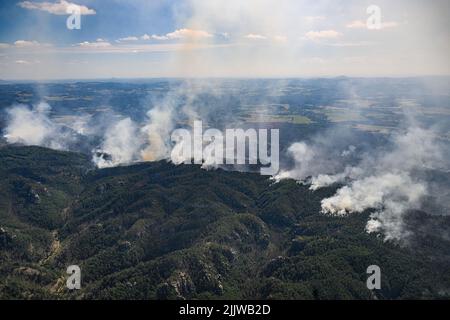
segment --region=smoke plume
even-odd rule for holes
[[[112,125],[106,130],[103,141],[99,149],[94,153],[93,160],[96,165],[100,168],[116,166],[122,164],[127,164],[139,160],[139,151],[142,145],[143,141],[141,137],[137,126],[130,118],[125,118]]]
[[[347,165],[342,171],[324,171],[331,168],[320,157],[328,150],[321,145],[309,145],[303,142],[294,144],[289,148],[289,154],[293,157],[295,164],[293,169],[281,172],[275,179],[290,178],[309,183],[312,191],[338,183],[343,184],[337,191],[334,196],[322,200],[321,205],[323,214],[338,215],[345,215],[353,213],[359,213],[369,209],[373,211],[371,217],[366,226],[366,231],[370,233],[375,232],[384,234],[385,240],[405,240],[409,234],[404,225],[404,217],[407,212],[414,209],[418,210],[422,209],[423,200],[426,196],[430,196],[430,183],[421,172],[433,170],[448,171],[448,163],[443,153],[444,147],[439,140],[439,136],[433,129],[420,127],[413,123],[405,130],[392,134],[388,146],[379,147],[362,155],[356,165]],[[341,153],[342,156],[355,151],[354,146]],[[333,141],[334,137],[330,136],[328,140]]]
[[[147,114],[149,121],[141,130],[146,134],[148,141],[148,147],[141,151],[141,156],[144,161],[152,161],[164,159],[167,159],[169,155],[171,147],[170,142],[170,135],[174,125],[173,112],[171,107],[164,108],[159,106],[149,110]]]
[[[51,106],[46,103],[42,102],[30,108],[25,105],[17,105],[7,110],[8,123],[4,131],[4,136],[8,143],[18,143],[28,145],[35,145],[47,147],[55,149],[65,150],[69,149],[70,145],[76,141],[74,133],[60,125],[57,124],[50,119]]]

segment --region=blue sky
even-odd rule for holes
[[[397,76],[449,74],[450,2],[446,0],[427,1],[423,0],[374,1],[356,0],[181,0],[175,1],[149,0],[73,0],[21,1],[3,0],[0,4],[0,79],[46,79],[132,77],[297,77],[346,75],[353,76]],[[67,30],[65,9],[70,3],[81,7],[81,30]],[[381,11],[381,24],[377,30],[369,30],[366,23],[369,16],[366,11],[370,4],[376,4]]]
[[[30,39],[42,42],[54,42],[61,45],[93,40],[101,37],[114,39],[126,36],[130,34],[143,34],[147,32],[160,33],[172,31],[176,24],[173,19],[172,8],[177,5],[175,1],[135,1],[119,1],[115,0],[101,1],[73,1],[73,3],[86,6],[95,10],[95,15],[82,16],[82,28],[78,30],[70,30],[65,27],[67,16],[52,14],[47,11],[39,10],[28,10],[17,5],[24,1],[4,0],[0,3],[0,42],[13,42],[19,39]],[[32,1],[37,3],[46,1]],[[60,2],[50,0],[49,2]]]

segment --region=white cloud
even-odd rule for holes
[[[182,61],[165,55],[157,56],[159,60],[167,63],[155,63],[155,67],[141,68],[140,64],[150,65],[155,62],[135,59],[126,63],[117,56],[111,57],[116,62],[114,70],[99,67],[107,60],[100,61],[95,69],[77,71],[81,73],[91,74],[103,72],[126,77],[144,74],[150,76],[164,74],[168,76],[197,75],[201,72],[205,75],[220,76],[277,76],[350,75],[402,75],[447,74],[449,69],[445,53],[449,45],[445,33],[448,13],[438,5],[435,10],[424,10],[424,6],[394,6],[386,13],[391,17],[382,20],[385,32],[392,31],[389,37],[366,38],[360,33],[363,29],[346,28],[346,24],[358,19],[365,22],[366,15],[363,7],[356,5],[351,1],[340,4],[338,12],[326,2],[311,6],[304,1],[292,0],[283,1],[283,5],[275,8],[272,0],[222,1],[186,0],[186,5],[182,8],[175,5],[172,11],[174,22],[178,27],[162,32],[150,29],[142,29],[141,34],[132,32],[107,39],[111,46],[100,48],[98,52],[129,52],[133,50],[146,51],[178,51],[183,55],[199,47],[195,46],[176,46],[188,41],[189,30],[203,30],[206,37],[196,36],[202,40],[194,41],[198,46],[215,45],[214,50],[203,50],[195,57],[189,55],[189,62],[180,67],[174,65],[175,61]],[[258,56],[241,42],[251,42],[243,37],[251,32],[265,36],[268,40],[252,41],[256,43],[264,43]],[[305,57],[325,54],[331,62],[320,70],[298,58],[300,53]],[[62,70],[54,65],[58,59],[43,59],[49,66],[42,76],[65,76]],[[332,29],[345,35],[335,39],[324,39],[310,41],[305,35],[309,30],[311,38],[318,39],[321,35],[320,31]],[[59,38],[62,42],[45,51],[65,54],[74,50],[74,46],[64,47],[68,39]],[[130,35],[135,36],[152,47],[137,48],[140,41],[116,43],[116,39]],[[3,68],[2,77],[37,77],[33,74],[17,73],[11,68]],[[371,63],[347,63],[342,56],[353,56],[358,45],[357,54]],[[100,12],[94,1],[65,0],[71,2],[83,4]],[[376,52],[370,48],[370,41],[376,41],[376,45],[387,49],[382,52]],[[52,3],[58,4],[60,0],[29,0],[33,4]],[[0,44],[0,51],[4,52],[16,49],[12,44]],[[89,38],[77,40],[94,42],[96,38],[104,35],[94,33]],[[319,41],[322,46],[337,46],[340,50],[331,50],[316,47]],[[224,54],[231,52],[224,48],[233,46],[233,55],[227,55],[228,59],[223,59]],[[276,35],[286,36],[289,46],[282,45],[284,39]],[[409,23],[413,17],[422,15],[422,19]],[[44,11],[26,11],[45,15]],[[86,44],[82,47],[97,47],[102,46]],[[48,23],[45,19],[37,22],[44,24]],[[229,32],[230,38],[220,32]],[[320,50],[324,52],[313,52],[309,49]],[[139,10],[139,4],[132,8]],[[301,37],[305,41],[295,41]],[[150,5],[149,10],[156,7]],[[272,68],[262,68],[266,65]],[[400,8],[407,8],[407,12]]]
[[[184,29],[179,29],[165,35],[170,39],[179,39],[192,38],[196,39],[203,38],[209,38],[213,37],[213,35],[207,32],[202,30]]]
[[[138,41],[139,39],[137,37],[133,36],[129,36],[127,37],[126,37],[118,39],[119,42],[130,41]]]
[[[213,36],[212,34],[208,32],[203,30],[199,30],[189,29],[184,28],[182,29],[178,29],[165,35],[152,35],[151,38],[155,40],[166,40],[187,39],[192,39],[196,40],[201,39],[212,38]],[[148,38],[148,35],[144,35],[143,37]]]
[[[19,48],[28,47],[34,47],[45,46],[49,46],[49,44],[42,44],[37,41],[36,41],[18,40],[14,42],[14,46]]]
[[[96,11],[87,7],[83,5],[79,5],[63,0],[58,1],[60,2],[43,2],[23,1],[18,3],[19,7],[30,10],[35,10],[44,11],[56,15],[66,15],[68,14],[67,10],[73,6],[78,6],[81,15],[95,15]]]
[[[244,37],[247,39],[256,40],[263,40],[267,39],[267,37],[263,35],[258,34],[254,34],[250,33],[252,34],[248,34]]]
[[[367,23],[361,20],[354,20],[347,24],[346,27],[352,29],[366,29],[367,27]],[[393,28],[399,26],[399,23],[394,21],[389,21],[391,22],[382,22],[380,28],[380,29]]]
[[[166,36],[162,35],[163,36],[156,35],[152,35],[151,38],[155,40],[159,40],[161,41],[170,39]]]
[[[306,38],[311,40],[330,39],[334,39],[338,38],[342,36],[342,33],[338,32],[334,30],[324,30],[320,31],[310,31],[305,34]]]
[[[40,51],[44,52],[53,47],[52,44],[46,43],[41,43],[37,41],[33,40],[18,40],[10,44],[8,43],[0,43],[0,50],[2,49],[10,51],[19,52]]]
[[[16,60],[15,62],[16,64],[27,65],[28,65],[32,63],[26,60]]]
[[[75,46],[78,46],[84,48],[105,48],[113,46],[109,42],[102,40],[104,39],[97,39],[97,41],[96,42],[92,42],[86,41],[76,44]]]

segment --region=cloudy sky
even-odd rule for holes
[[[450,1],[446,0],[370,0],[207,0],[70,0],[24,1],[2,0],[0,4],[0,79],[76,79],[126,77],[276,77],[355,76],[393,76],[450,75]],[[67,29],[67,9],[74,2],[81,11],[81,29]],[[378,29],[367,29],[367,7],[377,5],[381,11],[381,22]]]

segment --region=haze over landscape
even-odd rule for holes
[[[80,29],[69,29],[66,23],[71,2],[63,1],[3,1],[0,5],[0,236],[0,299],[391,299],[414,298],[448,299],[450,295],[450,128],[449,1],[377,1],[381,14],[378,26],[370,29],[371,1],[158,1],[77,1],[81,19]],[[201,121],[203,132],[215,133],[213,138],[199,143],[210,152],[227,129],[243,129],[247,134],[269,132],[266,146],[277,170],[268,177],[259,173],[267,165],[248,141],[244,164],[215,163],[205,149],[199,151],[204,160],[192,165],[193,154],[173,156],[187,144],[173,138],[176,129],[192,130]],[[84,278],[80,291],[66,289],[66,267],[79,264]],[[366,286],[367,266],[379,265],[383,276],[382,287],[373,291]],[[231,157],[239,157],[233,140]],[[279,142],[269,133],[279,132]]]
[[[448,36],[449,4],[444,0],[433,1],[433,6],[424,0],[377,1],[330,1],[284,0],[276,3],[270,0],[230,1],[203,1],[199,0],[177,1],[114,0],[106,2],[96,1],[82,1],[80,30],[66,28],[66,9],[70,2],[7,1],[1,3],[0,50],[1,79],[75,79],[125,77],[265,77],[370,76],[448,75],[450,68],[447,54],[449,50]],[[368,30],[365,22],[370,16],[366,10],[373,3],[381,9],[380,29]]]

